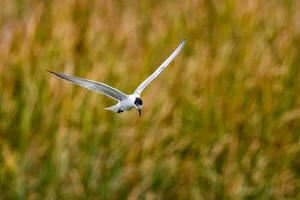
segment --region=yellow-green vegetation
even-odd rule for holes
[[[0,199],[300,199],[300,1],[294,0],[223,0],[177,0],[155,1],[105,0],[31,0],[2,0],[0,6]],[[116,102],[104,96],[89,91],[55,77],[46,72],[47,67],[52,70],[107,83],[127,93],[132,92],[176,47],[183,38],[187,38],[187,44],[171,65],[143,93],[144,106],[142,119],[136,110],[119,114],[102,110]]]

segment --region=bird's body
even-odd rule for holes
[[[119,113],[130,110],[133,108],[137,108],[141,117],[141,109],[143,106],[143,102],[140,96],[142,92],[150,82],[158,76],[168,65],[176,56],[178,54],[185,44],[186,40],[183,40],[179,46],[175,50],[149,77],[138,86],[133,94],[127,95],[117,89],[102,83],[77,77],[55,72],[48,70],[51,73],[61,78],[71,82],[85,88],[105,95],[118,101],[118,103],[110,107],[104,109]]]
[[[106,108],[104,109],[119,113],[124,111],[128,111],[132,109],[133,108],[137,107],[137,105],[135,103],[136,99],[141,98],[137,95],[133,94],[132,95],[128,95],[128,97],[120,101],[116,104],[113,106]]]

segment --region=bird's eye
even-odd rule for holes
[[[143,103],[141,99],[140,98],[136,98],[135,103],[135,104],[140,106],[144,104]]]

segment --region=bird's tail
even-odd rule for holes
[[[114,105],[103,109],[108,110],[114,112],[118,112],[119,111],[119,107],[118,104]]]

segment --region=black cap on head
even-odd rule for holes
[[[143,104],[142,100],[140,100],[142,99],[137,97],[135,100],[134,104],[138,106],[142,106]]]

